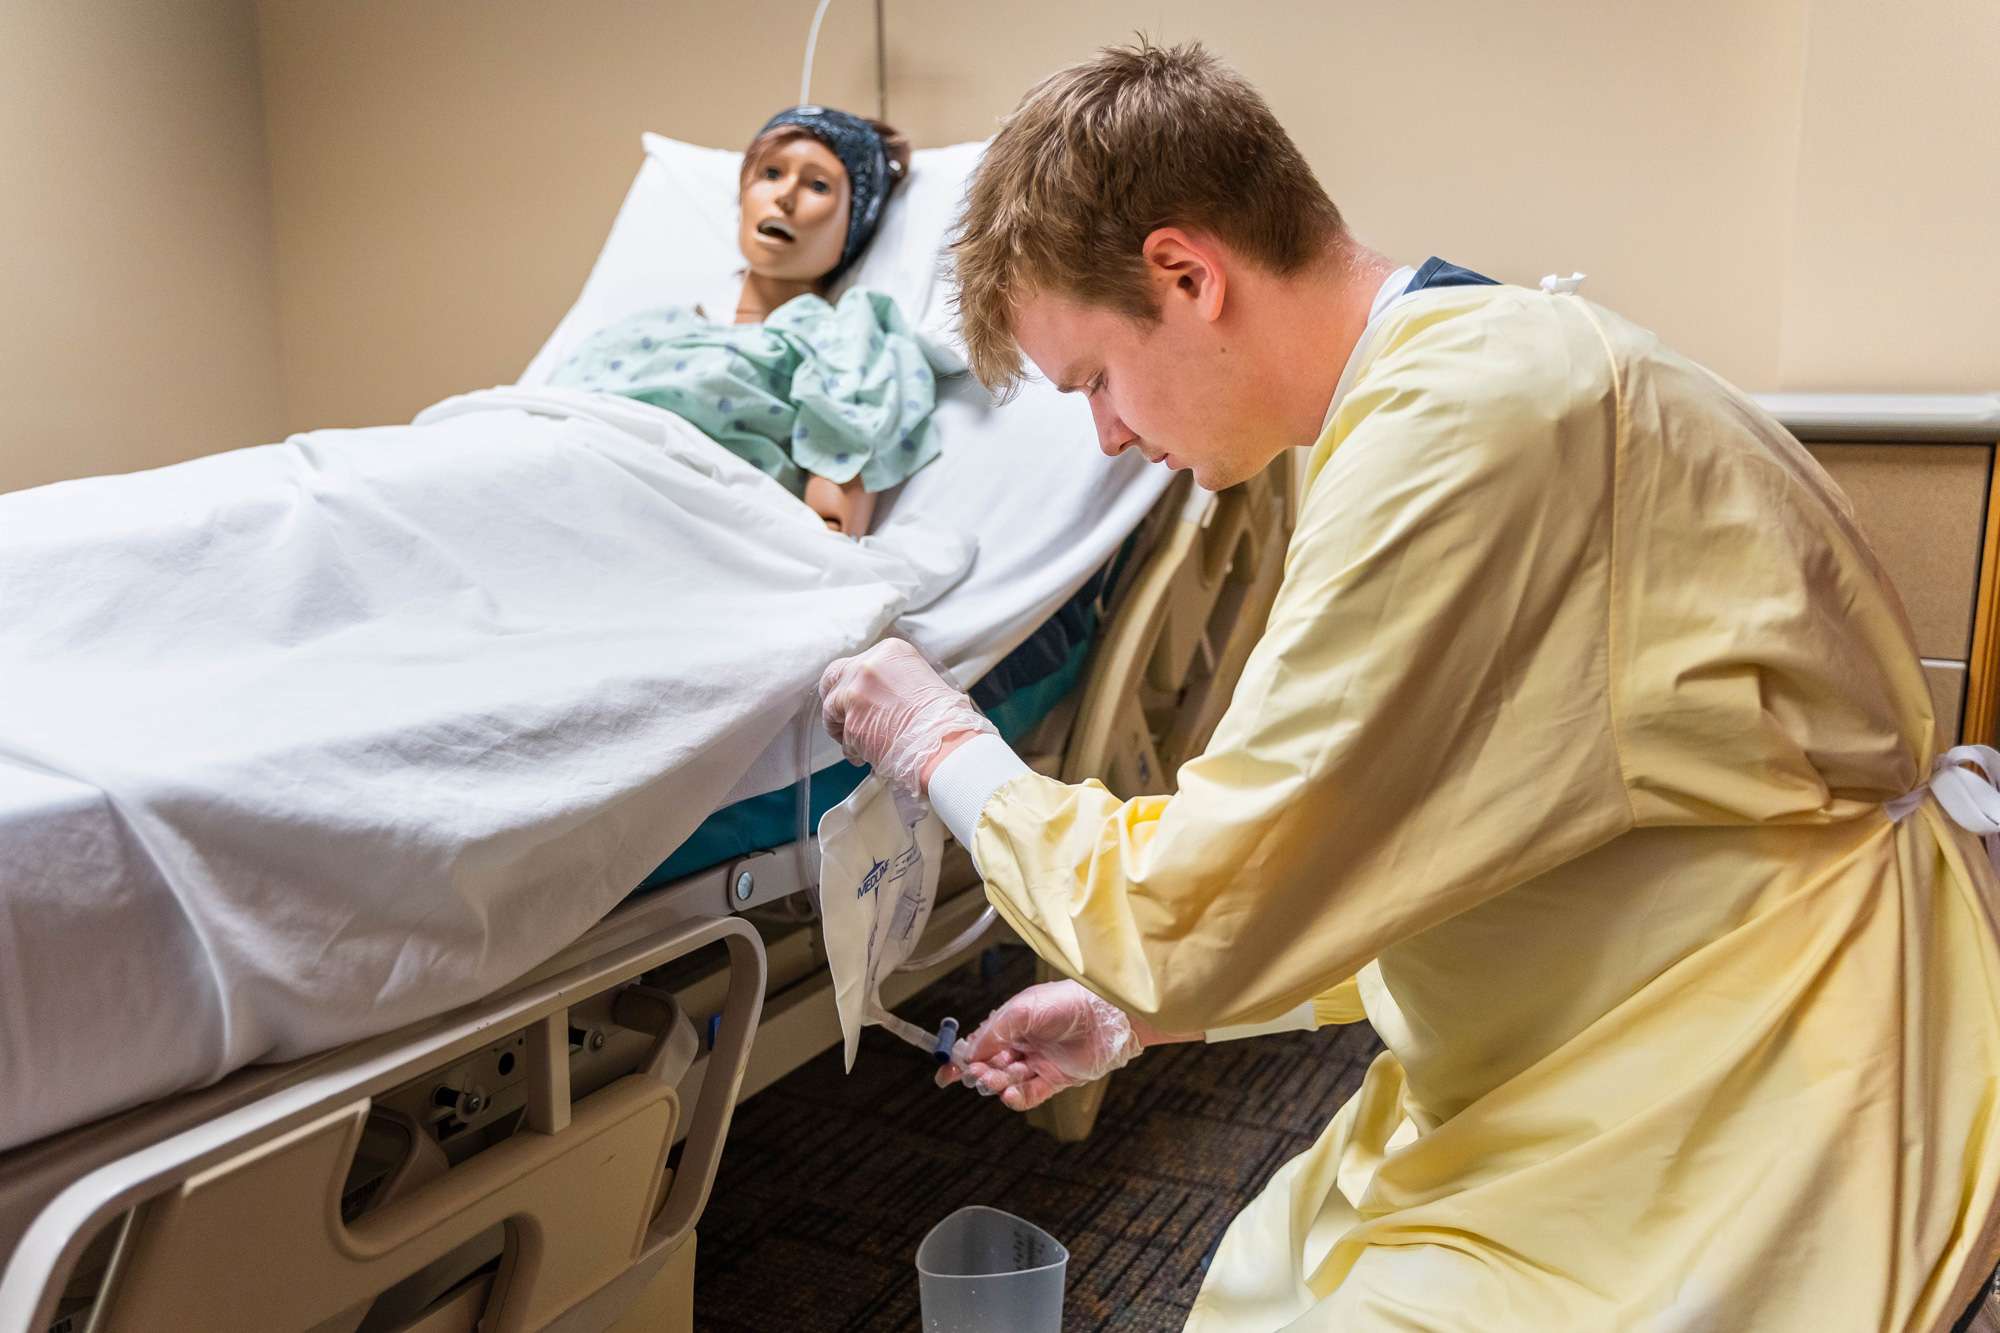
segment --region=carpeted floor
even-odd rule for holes
[[[1004,1209],[1042,1226],[1071,1250],[1064,1327],[1067,1332],[1178,1330],[1199,1286],[1202,1264],[1235,1213],[1281,1164],[1310,1144],[1356,1084],[1378,1048],[1365,1026],[1211,1046],[1157,1047],[1113,1079],[1094,1137],[1082,1144],[1056,1144],[997,1103],[963,1090],[937,1091],[918,1053],[874,1028],[867,1032],[852,1076],[842,1074],[838,1050],[827,1052],[739,1108],[712,1199],[700,1226],[695,1323],[705,1333],[819,1330],[882,1333],[919,1329],[915,1250],[928,1229],[958,1207],[975,1202]],[[1031,981],[1029,955],[1014,947],[986,966],[963,967],[902,1008],[908,1018],[928,1025],[951,1013],[971,1027],[998,1001]]]

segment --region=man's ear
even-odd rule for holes
[[[1155,229],[1142,242],[1142,254],[1161,310],[1171,301],[1187,301],[1191,312],[1206,322],[1215,322],[1223,310],[1227,284],[1222,251],[1211,237],[1170,226]]]

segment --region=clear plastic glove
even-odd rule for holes
[[[923,796],[924,768],[947,742],[983,733],[997,734],[997,730],[962,691],[945,681],[914,646],[902,640],[884,640],[858,655],[837,660],[823,674],[819,689],[826,728],[850,761],[869,765],[896,789],[907,796]]]
[[[1058,1092],[1100,1079],[1129,1063],[1144,1048],[1140,1037],[1123,1011],[1071,979],[1030,986],[1003,1004],[968,1038],[956,1043],[952,1063],[937,1071],[937,1083],[944,1088],[958,1081],[1001,1099],[1010,1109],[1026,1112]]]

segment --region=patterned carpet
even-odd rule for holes
[[[1282,1163],[1309,1145],[1359,1080],[1378,1047],[1365,1026],[1206,1047],[1196,1044],[1156,1048],[1113,1079],[1094,1137],[1081,1144],[1059,1145],[995,1102],[962,1090],[936,1091],[917,1052],[873,1028],[867,1031],[852,1076],[842,1074],[838,1049],[812,1061],[740,1107],[713,1195],[700,1227],[695,1323],[705,1333],[768,1333],[772,1330],[882,1331],[919,1329],[915,1250],[929,1228],[962,1204],[980,1203],[1010,1211],[1046,1229],[1071,1250],[1064,1327],[1067,1332],[1179,1330],[1199,1286],[1202,1263],[1235,1213]],[[1013,948],[941,980],[901,1011],[922,1024],[952,1013],[970,1025],[1032,978],[1026,951]]]

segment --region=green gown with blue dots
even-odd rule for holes
[[[786,302],[762,324],[722,324],[684,306],[641,313],[594,333],[554,375],[554,385],[626,395],[673,412],[799,496],[810,473],[843,485],[858,476],[869,493],[902,483],[939,454],[932,423],[938,369],[890,296],[859,288],[844,292],[837,305],[809,293]]]

